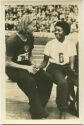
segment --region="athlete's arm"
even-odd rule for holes
[[[45,55],[44,54],[44,58],[41,64],[38,68],[39,70],[45,68],[47,65],[49,60],[49,56]]]
[[[33,73],[34,75],[34,70],[33,66],[21,65],[16,63],[11,60],[12,58],[7,56],[6,59],[6,66],[9,67],[14,67],[14,68],[27,70],[29,73]]]
[[[68,59],[70,59],[70,66],[71,70],[72,70],[76,69],[74,68],[75,60],[75,56],[72,56]]]

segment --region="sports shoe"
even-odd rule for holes
[[[45,111],[42,113],[38,114],[34,114],[31,112],[31,108],[30,107],[29,111],[31,115],[31,118],[34,119],[46,119],[47,118],[49,114]]]
[[[68,107],[68,111],[69,113],[78,117],[79,117],[79,114],[75,106],[75,103],[71,102]]]
[[[66,119],[66,112],[64,111],[65,112],[60,111],[59,118],[60,119]]]

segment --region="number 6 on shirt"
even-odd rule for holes
[[[62,63],[64,62],[64,57],[63,53],[59,53],[59,62]]]

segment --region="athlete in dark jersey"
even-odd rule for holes
[[[29,99],[30,109],[31,118],[33,119],[37,119],[46,118],[48,115],[44,109],[45,106],[49,99],[52,86],[51,82],[46,74],[43,70],[36,73],[34,69],[34,65],[32,65],[30,60],[31,54],[33,47],[34,38],[32,34],[33,28],[33,21],[31,21],[29,17],[25,16],[27,17],[22,17],[21,21],[20,22],[19,21],[18,32],[13,34],[7,39],[6,44],[6,72],[10,79],[16,82],[21,90],[26,94]]]

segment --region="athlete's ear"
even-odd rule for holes
[[[63,35],[66,36],[66,34],[63,29]]]

